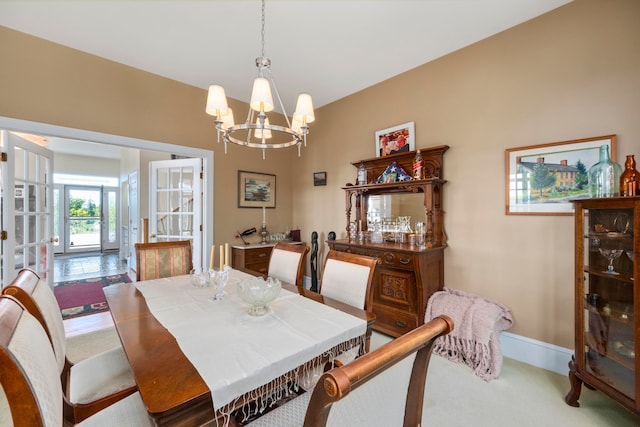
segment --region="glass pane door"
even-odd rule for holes
[[[65,223],[66,231],[65,252],[74,252],[99,251],[101,248],[101,208],[102,200],[100,187],[85,187],[65,186],[65,200],[66,210]]]
[[[7,239],[2,242],[2,260],[1,264],[2,274],[1,287],[12,280],[21,268],[30,268],[50,284],[52,283],[52,237],[53,227],[52,182],[53,156],[52,152],[11,132],[0,131],[2,150],[7,153],[7,162],[3,163],[2,221],[3,229],[7,231]]]
[[[621,208],[601,209],[585,209],[584,232],[584,301],[585,343],[584,364],[587,372],[633,399],[635,398],[635,388],[634,373],[635,369],[634,310],[634,288],[633,267],[634,257],[634,209],[619,207]]]

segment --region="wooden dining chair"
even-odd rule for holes
[[[189,274],[192,269],[192,257],[191,242],[188,240],[180,241],[137,243],[135,244],[136,260],[136,280],[141,281]]]
[[[435,339],[453,330],[453,322],[447,315],[442,315],[344,366],[335,368],[323,374],[314,389],[295,398],[260,417],[246,425],[252,427],[268,427],[272,426],[287,427],[321,427],[329,425],[339,427],[398,426],[413,427],[421,425],[427,372]]]
[[[65,416],[69,421],[77,423],[100,410],[136,392],[137,388],[132,371],[122,347],[119,346],[74,363],[69,362],[66,353],[66,336],[60,308],[52,290],[36,273],[28,269],[22,269],[11,283],[2,290],[2,294],[14,297],[18,301],[37,319],[45,331],[55,355],[58,374],[61,381],[65,399]]]
[[[320,286],[320,293],[325,296],[332,298],[361,309],[367,310],[371,310],[373,295],[371,288],[375,269],[379,262],[378,258],[338,251],[330,250],[325,260]]]
[[[308,246],[301,244],[290,244],[281,242],[277,242],[273,248],[270,257],[268,271],[268,275],[272,277],[277,278],[283,282],[293,284],[297,286],[302,286],[303,282],[303,276],[306,257],[309,250]]]
[[[46,332],[40,323],[16,298],[4,294],[0,298],[0,410],[0,426],[29,427],[75,425],[66,421],[66,408],[63,404],[64,396],[57,365],[57,361]],[[76,425],[80,427],[118,425],[153,426],[138,391],[90,416]]]

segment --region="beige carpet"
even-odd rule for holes
[[[581,408],[570,407],[563,400],[570,387],[568,377],[506,358],[499,378],[488,382],[476,377],[466,365],[453,363],[434,354],[429,368],[422,425],[436,427],[463,427],[476,426],[507,427],[545,427],[554,426],[571,427],[636,427],[640,425],[640,419],[601,392],[593,391],[583,387],[580,400]],[[68,353],[70,360],[76,361],[121,344],[113,327],[68,339]],[[374,331],[371,344],[372,349],[379,347],[391,339]]]
[[[543,426],[618,427],[636,427],[640,425],[640,418],[600,392],[590,390],[583,386],[580,400],[581,408],[570,407],[564,401],[564,397],[570,388],[568,377],[507,358],[505,358],[500,378],[486,382],[474,375],[469,367],[434,355],[431,360],[428,374],[423,415],[423,426],[444,427],[488,426],[495,427],[539,427]],[[374,331],[371,348],[376,348],[391,339]]]

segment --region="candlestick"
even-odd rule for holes
[[[262,212],[263,210],[262,214],[263,212],[262,220],[262,224],[265,225],[266,223],[266,209],[263,205]]]
[[[209,268],[211,271],[214,267],[214,261],[215,245],[212,245],[211,249],[210,260]]]
[[[223,245],[220,245],[220,250],[219,263],[220,269],[222,269],[224,265],[224,258]]]
[[[227,266],[229,265],[229,247],[228,243],[225,243],[225,260],[224,265]]]

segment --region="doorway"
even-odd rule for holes
[[[43,123],[28,121],[0,116],[0,129],[4,129],[38,135],[52,135],[58,138],[63,138],[78,141],[84,141],[113,146],[168,153],[179,156],[197,158],[202,159],[202,175],[203,179],[202,186],[203,201],[202,224],[202,238],[198,249],[203,253],[212,246],[214,240],[213,229],[213,151],[171,144],[116,135],[71,128]],[[128,236],[123,235],[123,239],[132,245],[135,237],[130,233],[134,230],[129,230]],[[146,198],[146,194],[139,193],[137,197]],[[204,263],[203,256],[200,261]],[[125,218],[129,222],[133,220]],[[141,213],[146,215],[146,211]]]
[[[59,239],[64,243],[58,247],[64,254],[83,252],[101,252],[119,249],[119,222],[118,218],[119,206],[118,188],[113,187],[97,186],[64,185],[62,192],[55,192],[58,197],[64,195],[63,203],[57,202],[56,206],[64,206],[64,211],[59,215],[55,215],[54,229],[61,231]],[[58,223],[62,220],[62,224]]]

